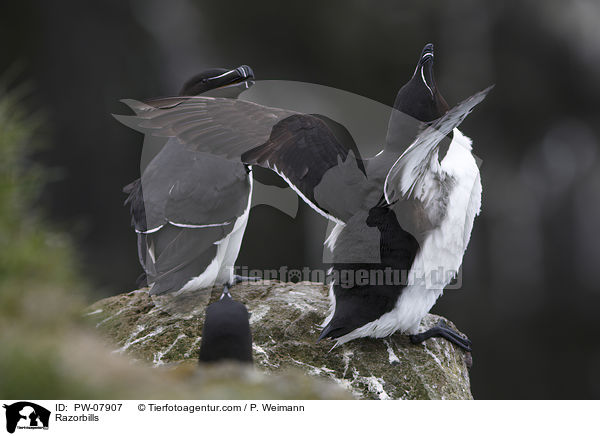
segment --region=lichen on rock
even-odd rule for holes
[[[466,361],[470,356],[444,339],[432,338],[419,345],[411,344],[407,336],[397,333],[385,339],[361,338],[334,348],[331,341],[316,342],[329,305],[326,288],[323,284],[306,282],[290,283],[264,281],[237,285],[231,291],[234,298],[246,304],[251,315],[250,322],[253,334],[255,366],[263,372],[275,376],[299,370],[319,380],[330,380],[347,390],[353,398],[370,399],[472,399]],[[205,306],[220,296],[220,287],[176,296],[150,297],[146,288],[98,301],[88,309],[87,317],[114,345],[116,351],[160,366],[195,362],[201,338]],[[443,318],[434,315],[426,315],[420,329],[428,329]]]

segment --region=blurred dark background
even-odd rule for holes
[[[97,298],[133,289],[139,272],[135,241],[121,188],[138,176],[142,136],[117,123],[109,114],[128,112],[118,99],[175,94],[186,79],[207,67],[234,67],[244,63],[253,67],[258,79],[283,79],[317,83],[351,91],[391,105],[399,87],[411,76],[419,51],[427,41],[436,44],[436,73],[439,89],[451,104],[495,82],[496,88],[464,123],[462,130],[474,140],[474,151],[482,160],[483,212],[476,222],[463,267],[463,290],[448,291],[433,310],[453,320],[474,342],[472,390],[478,399],[565,398],[600,398],[600,289],[598,275],[600,264],[600,166],[597,153],[600,134],[600,4],[596,0],[556,1],[378,1],[284,2],[117,0],[82,2],[69,0],[60,2],[4,2],[0,9],[0,75],[15,72],[32,86],[28,105],[45,116],[44,139],[48,146],[33,157],[51,169],[51,180],[38,201],[50,220],[75,238],[83,271],[95,290]],[[257,268],[314,265],[321,253],[303,242],[302,229],[319,218],[303,203],[295,221],[266,206],[254,207],[238,264]],[[278,231],[275,239],[269,236],[275,225]]]

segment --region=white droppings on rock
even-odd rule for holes
[[[385,339],[384,343],[386,344],[388,355],[388,359],[390,364],[395,364],[400,363],[400,360],[394,351],[389,340]]]
[[[170,344],[167,348],[161,351],[154,353],[153,361],[154,367],[164,365],[165,362],[162,361],[162,357],[172,350],[172,349],[179,340],[183,338],[187,337],[184,333],[178,335],[174,342]]]
[[[341,386],[349,392],[350,392],[352,396],[356,399],[360,399],[363,397],[362,393],[360,389],[356,389],[352,384],[352,381],[347,379],[342,378],[342,379],[335,377],[330,377],[331,381],[332,380]]]
[[[277,364],[272,364],[269,360],[269,354],[260,346],[254,343],[253,343],[252,347],[254,352],[262,356],[262,363],[271,367],[275,367],[276,368],[280,366]]]
[[[426,342],[423,342],[423,346],[427,354],[432,357],[432,358],[440,368],[444,369],[444,366],[436,354],[431,351],[427,346]]]
[[[96,328],[97,328],[108,321],[118,316],[124,312],[129,309],[129,306],[125,306],[123,307],[113,314],[102,320],[96,324]]]
[[[349,368],[351,359],[352,358],[354,354],[352,350],[348,349],[343,352],[342,356],[342,360],[344,365],[343,377],[345,377]]]
[[[116,353],[121,352],[127,349],[139,334],[140,333],[146,328],[142,325],[138,325],[134,328],[133,333],[130,334],[130,335],[125,341],[123,345],[120,349],[114,350],[113,349],[113,353]]]
[[[253,344],[253,350],[258,353],[260,354],[264,354],[264,355],[268,356],[267,352],[261,347],[259,345],[255,344]]]
[[[289,302],[288,300],[287,304],[297,309],[302,312],[304,312],[311,309],[310,305],[302,301],[297,301]]]
[[[325,367],[317,367],[304,362],[299,361],[292,358],[291,361],[303,367],[307,368],[307,372],[312,375],[321,375],[325,374],[330,375],[334,375],[335,371],[329,368]]]
[[[103,311],[103,309],[98,309],[91,312],[83,314],[85,315],[83,316],[90,316],[100,313],[104,312]]]
[[[353,373],[354,381],[366,385],[368,391],[374,394],[381,400],[388,400],[392,398],[387,394],[384,388],[384,382],[383,378],[379,378],[374,376],[360,376],[358,371],[354,370]]]
[[[377,394],[380,400],[389,400],[390,396],[385,392],[383,385],[383,379],[372,376],[366,378],[367,383],[370,391]]]
[[[130,347],[135,344],[143,341],[149,338],[156,336],[160,334],[165,330],[165,326],[160,326],[150,333],[142,337],[133,340],[129,340],[120,348],[114,351],[116,353],[122,353],[126,351]],[[133,334],[133,338],[146,328],[142,326],[138,326],[137,333]]]
[[[184,358],[189,358],[193,352],[198,351],[196,347],[197,347],[197,344],[201,341],[201,337],[197,337],[190,346],[189,350],[184,354]]]
[[[260,321],[269,311],[269,307],[267,306],[263,306],[261,307],[256,309],[252,311],[249,322],[250,322],[250,326]]]

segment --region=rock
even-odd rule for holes
[[[233,297],[247,306],[251,314],[250,322],[253,332],[255,366],[264,373],[281,376],[299,370],[320,380],[329,379],[346,389],[354,398],[375,399],[472,399],[467,364],[471,356],[444,339],[432,338],[419,345],[412,345],[406,335],[396,334],[386,339],[361,338],[331,349],[334,343],[328,340],[315,344],[328,309],[327,289],[324,285],[310,282],[288,283],[266,281],[236,285],[232,290]],[[116,351],[150,362],[157,366],[178,364],[195,365],[201,335],[205,306],[220,296],[221,288],[214,288],[195,293],[175,296],[150,297],[146,288],[100,300],[89,308],[87,316],[107,339],[117,346]],[[443,318],[429,314],[422,322],[421,329],[425,330]]]

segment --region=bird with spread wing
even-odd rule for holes
[[[171,107],[166,110],[131,100],[124,100],[137,114],[133,116],[115,116],[124,124],[150,135],[176,138],[188,148],[249,165],[258,165],[275,171],[318,213],[335,222],[335,227],[326,242],[333,252],[331,291],[331,310],[319,339],[332,338],[340,344],[359,337],[386,337],[397,331],[409,334],[414,343],[420,342],[434,335],[443,337],[469,351],[471,342],[443,324],[417,335],[418,326],[459,269],[469,240],[474,219],[479,212],[481,201],[481,182],[470,139],[456,128],[474,107],[485,98],[491,87],[450,108],[439,92],[433,74],[434,53],[432,44],[427,44],[422,51],[411,79],[398,92],[388,126],[387,136],[380,153],[370,158],[363,158],[352,136],[343,125],[324,115],[301,113],[285,109],[264,106],[247,101],[205,97],[170,98]],[[407,280],[395,280],[406,275]]]

